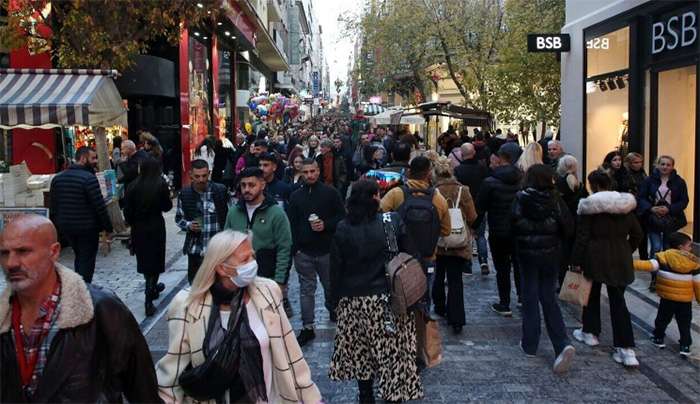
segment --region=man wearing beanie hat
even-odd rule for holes
[[[476,207],[479,216],[474,226],[478,226],[487,214],[489,233],[489,244],[496,273],[499,296],[499,302],[492,304],[492,309],[497,313],[504,316],[511,316],[512,312],[510,308],[511,280],[510,274],[513,261],[514,244],[511,235],[511,208],[517,192],[520,188],[522,174],[514,164],[521,154],[521,148],[515,143],[505,143],[498,150],[498,159],[492,163],[492,173],[483,182],[476,201]],[[519,296],[519,274],[516,265],[513,265],[516,290]]]
[[[513,142],[507,142],[500,147],[498,151],[499,156],[503,154],[507,155],[509,159],[511,165],[515,164],[522,153],[522,149],[517,143]]]

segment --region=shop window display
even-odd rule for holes
[[[629,68],[629,28],[625,27],[613,32],[587,40],[586,45],[587,68],[586,97],[586,170],[590,171],[598,167],[607,153],[613,150],[618,150],[624,154],[629,151],[629,135],[628,131],[629,111],[629,77],[627,69]]]
[[[201,143],[204,138],[211,133],[212,128],[210,102],[211,91],[210,52],[207,44],[199,40],[192,35],[189,39],[189,63],[190,129],[191,159],[193,159],[196,146]]]
[[[664,101],[658,103],[658,127],[657,155],[671,155],[675,160],[675,168],[680,176],[686,181],[690,201],[685,213],[689,223],[682,231],[692,234],[693,212],[695,204],[695,176],[696,124],[697,80],[696,65],[658,72],[658,99]]]
[[[223,137],[230,133],[233,127],[232,118],[232,108],[233,106],[231,80],[232,75],[231,66],[231,52],[223,49],[219,47],[218,89],[218,101],[217,110],[218,114],[219,136]]]

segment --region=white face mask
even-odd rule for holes
[[[241,288],[246,287],[251,284],[254,279],[257,275],[258,269],[258,265],[255,259],[251,261],[238,267],[237,268],[237,275],[230,278],[235,285]]]

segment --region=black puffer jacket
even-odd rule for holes
[[[61,233],[68,234],[83,234],[96,233],[103,230],[112,232],[112,226],[100,188],[99,184],[94,172],[90,168],[76,164],[73,164],[67,169],[54,177],[51,183],[50,192],[51,197],[50,206],[50,215],[52,220]]]
[[[512,227],[516,240],[517,252],[520,257],[538,260],[559,260],[561,256],[562,239],[573,234],[574,228],[572,217],[562,199],[556,193],[547,191],[539,191],[532,188],[528,188],[517,193],[512,212]]]
[[[131,403],[149,403],[160,402],[154,365],[146,342],[131,312],[114,294],[93,285],[86,285],[80,276],[68,269],[57,265],[57,271],[61,280],[60,304],[56,324],[59,329],[51,341],[47,362],[32,401],[45,403],[72,402],[86,403],[105,402],[123,402],[125,397]],[[0,402],[22,403],[28,401],[22,390],[11,325],[10,294],[8,288],[0,297],[0,353],[2,360],[0,368]]]
[[[342,297],[371,296],[387,292],[387,281],[385,275],[386,244],[382,214],[377,214],[373,220],[367,220],[357,224],[351,224],[347,219],[343,219],[338,225],[331,247],[331,258],[330,275],[332,295],[335,303]],[[391,219],[394,226],[400,251],[412,253],[413,247],[406,232],[405,227],[398,214],[391,212]]]
[[[512,165],[508,165],[498,167],[493,171],[492,175],[486,178],[482,184],[476,202],[476,206],[479,217],[475,226],[476,228],[482,219],[483,221],[483,215],[488,213],[488,219],[489,233],[491,237],[503,238],[511,236],[510,229],[512,205],[516,194],[520,189],[521,177],[522,175],[519,169]]]

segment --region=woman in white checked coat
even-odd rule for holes
[[[219,233],[209,241],[206,255],[190,289],[179,292],[170,305],[168,314],[169,344],[168,352],[156,365],[160,396],[167,403],[196,402],[191,394],[204,401],[274,403],[299,402],[316,404],[322,401],[319,390],[312,380],[310,372],[283,308],[281,291],[274,281],[257,277],[257,269],[250,238],[244,233],[228,230]],[[222,343],[226,344],[236,340],[232,355],[238,359],[234,372],[225,372],[194,387],[183,382],[182,375],[196,369],[212,358]],[[226,389],[215,390],[213,379],[225,380]],[[201,390],[211,395],[203,398]]]

